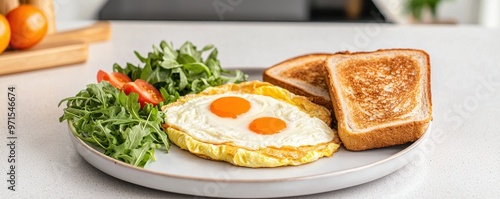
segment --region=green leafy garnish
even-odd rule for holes
[[[190,42],[186,42],[177,50],[169,43],[162,41],[158,47],[153,46],[153,51],[148,53],[147,57],[141,56],[138,52],[134,52],[138,59],[143,65],[143,67],[129,63],[123,69],[119,64],[114,64],[113,71],[122,73],[130,77],[132,81],[139,78],[148,82],[158,89],[165,99],[165,103],[169,103],[174,101],[180,96],[188,94],[201,92],[208,87],[217,86],[228,83],[239,83],[245,81],[248,76],[239,70],[225,70],[221,68],[220,62],[217,58],[218,52],[216,48],[212,45],[208,45],[199,50]],[[203,53],[208,53],[208,55],[204,60]]]
[[[86,89],[80,91],[76,96],[63,99],[58,106],[65,102],[67,106],[64,110],[64,114],[59,119],[60,122],[67,120],[72,132],[82,140],[90,143],[94,143],[104,149],[104,153],[111,157],[135,166],[143,167],[150,159],[154,160],[154,150],[164,145],[167,152],[169,148],[169,142],[167,136],[160,126],[164,121],[164,114],[158,108],[148,104],[141,109],[137,93],[132,93],[128,96],[105,81],[97,84],[89,84]]]
[[[65,102],[67,106],[64,110],[64,114],[59,118],[60,122],[67,120],[73,134],[82,140],[96,145],[104,149],[104,153],[111,157],[135,166],[143,167],[150,160],[154,160],[154,151],[164,145],[167,152],[169,148],[169,139],[161,127],[164,122],[164,113],[159,109],[164,105],[175,101],[181,96],[188,94],[200,92],[209,87],[230,83],[239,83],[247,80],[248,75],[238,70],[223,70],[217,57],[218,53],[215,47],[210,44],[199,50],[189,42],[184,43],[178,50],[174,50],[173,46],[163,40],[158,47],[153,46],[153,51],[148,53],[147,57],[141,56],[138,52],[134,52],[143,66],[128,63],[124,68],[117,64],[113,65],[113,71],[128,75],[131,80],[142,79],[157,88],[165,100],[156,106],[147,103],[142,109],[138,101],[139,97],[137,93],[131,92],[128,96],[105,81],[97,84],[89,84],[86,89],[82,90],[75,96],[64,99],[60,102],[59,106]],[[207,57],[203,59],[203,53],[208,53]]]

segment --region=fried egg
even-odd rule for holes
[[[330,114],[326,108],[315,104],[303,97],[295,95],[282,88],[263,82],[255,81],[238,84],[231,84],[210,88],[196,95],[189,95],[182,97],[176,102],[163,107],[165,114],[165,127],[171,141],[179,147],[196,155],[204,158],[228,162],[235,165],[250,167],[272,167],[290,165],[298,165],[314,161],[322,157],[330,156],[339,148],[339,142],[335,131],[329,128]]]

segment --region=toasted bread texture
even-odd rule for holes
[[[325,74],[326,72],[323,65],[325,61],[331,54],[323,53],[317,53],[315,54],[308,54],[289,59],[273,66],[264,71],[263,76],[263,81],[279,86],[288,90],[295,94],[307,97],[313,102],[323,106],[330,110],[333,110],[332,104],[329,93]]]
[[[426,130],[432,118],[432,107],[430,83],[430,63],[429,56],[425,51],[412,49],[388,49],[372,52],[360,52],[354,53],[342,52],[331,55],[325,62],[325,68],[327,72],[328,85],[336,118],[338,122],[338,132],[342,142],[347,149],[356,151],[402,144],[414,141],[421,137]]]

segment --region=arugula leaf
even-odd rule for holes
[[[179,97],[183,95],[201,92],[208,87],[217,86],[227,83],[239,83],[247,80],[249,76],[238,70],[222,70],[220,62],[217,58],[218,54],[217,48],[212,45],[206,45],[200,50],[190,42],[186,42],[176,51],[172,44],[161,40],[159,47],[153,45],[153,51],[149,53],[146,57],[141,56],[138,52],[134,52],[141,63],[136,66],[129,63],[123,69],[119,64],[114,64],[113,71],[122,73],[130,77],[132,81],[139,78],[148,82],[158,89],[165,99],[164,105],[174,101]],[[205,52],[209,53],[206,59],[202,59]]]
[[[161,126],[164,122],[164,115],[158,108],[148,104],[141,109],[137,93],[132,93],[128,96],[105,81],[100,83],[96,84],[89,84],[86,89],[80,91],[76,96],[63,99],[58,105],[59,106],[65,102],[67,106],[64,110],[64,114],[59,119],[60,122],[67,120],[71,130],[77,137],[87,142],[93,143],[103,148],[105,154],[118,160],[137,166],[142,167],[150,160],[154,160],[154,150],[160,148],[163,144],[167,152],[170,146],[166,133],[162,130]]]

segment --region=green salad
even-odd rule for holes
[[[137,79],[141,79],[145,80],[157,88],[167,98],[175,101],[176,97],[192,93],[197,93],[203,91],[206,87],[218,86],[227,83],[236,83],[246,81],[247,75],[238,70],[225,70],[221,68],[220,61],[217,59],[218,53],[217,49],[212,45],[207,45],[199,51],[192,43],[188,42],[184,43],[178,50],[175,50],[172,45],[162,40],[159,47],[153,46],[153,51],[148,53],[147,57],[143,57],[137,51],[135,53],[137,57],[142,63],[144,67],[137,66],[129,63],[123,68],[116,63],[113,67],[114,71],[127,75],[133,81]],[[209,53],[208,57],[204,59],[201,55],[205,52]]]
[[[66,104],[63,115],[59,118],[60,122],[67,121],[72,132],[82,140],[95,145],[103,149],[106,155],[132,165],[142,167],[149,161],[154,159],[154,150],[160,148],[168,152],[169,146],[169,140],[162,128],[164,121],[164,114],[160,110],[162,106],[175,101],[181,96],[200,92],[209,87],[217,86],[228,83],[239,83],[247,80],[248,75],[238,70],[225,70],[221,68],[220,62],[217,58],[218,50],[212,45],[208,45],[199,50],[191,42],[186,42],[177,50],[169,43],[162,41],[159,46],[153,46],[153,51],[142,57],[138,52],[134,52],[141,64],[135,65],[128,62],[124,68],[114,63],[112,74],[99,70],[97,77],[99,83],[90,84],[74,96],[63,99],[58,105]],[[203,54],[208,54],[205,59]]]

